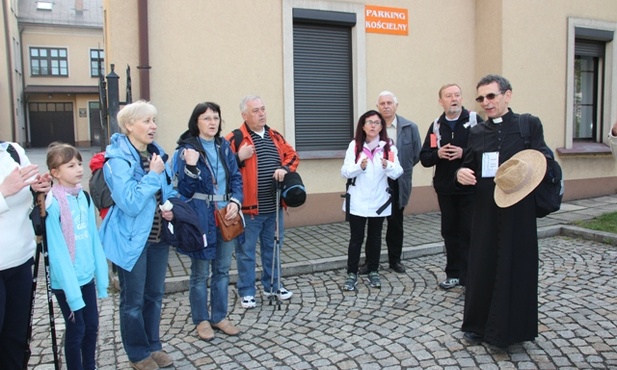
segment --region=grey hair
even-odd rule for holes
[[[398,100],[395,94],[389,91],[382,91],[378,96],[377,102],[378,100],[379,102],[379,98],[380,98],[383,96],[390,96],[392,97],[395,104],[398,104]]]
[[[500,75],[494,74],[490,74],[481,78],[476,87],[477,88],[496,82],[499,86],[500,92],[504,93],[509,90],[512,91],[512,87],[509,81],[504,77]]]
[[[118,112],[117,116],[118,124],[123,134],[127,134],[128,132],[126,125],[132,123],[137,120],[148,117],[155,117],[157,114],[157,109],[151,103],[144,100],[140,100],[133,103],[129,104],[125,106]]]
[[[261,100],[263,104],[263,100],[260,96],[256,95],[246,95],[241,101],[239,107],[240,105],[240,110],[241,112],[245,112],[247,108],[248,102],[250,102],[256,100]]]

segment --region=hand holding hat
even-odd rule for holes
[[[546,173],[547,163],[546,158],[543,153],[532,149],[526,149],[515,154],[512,158],[501,164],[497,170],[494,180],[495,184],[494,199],[497,205],[501,208],[507,208],[519,202],[534,190],[540,184]]]

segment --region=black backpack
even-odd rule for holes
[[[105,160],[104,158],[105,152],[101,152],[94,155],[92,159],[100,160],[101,166],[92,170],[92,175],[89,180],[89,189],[92,200],[99,211],[103,209],[111,207],[115,204],[111,195],[111,192],[105,180],[104,175],[103,167]]]
[[[564,184],[562,170],[558,162],[552,158],[547,158],[547,170],[545,176],[534,192],[536,204],[536,217],[541,218],[559,210],[561,205],[564,192]],[[526,150],[531,147],[531,139],[529,125],[529,114],[521,114],[519,120],[519,126]]]

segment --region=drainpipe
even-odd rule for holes
[[[7,70],[8,84],[10,104],[10,115],[11,137],[10,141],[16,142],[15,113],[15,98],[14,94],[13,77],[14,73],[10,50],[12,45],[10,35],[10,29],[7,6],[8,2],[2,1],[4,28],[6,48]],[[21,52],[20,50],[15,50],[14,53]],[[21,46],[21,39],[20,44]]]
[[[138,0],[138,24],[139,64],[137,68],[139,72],[139,77],[140,93],[141,99],[148,101],[150,100],[150,81],[149,48],[148,23],[148,13],[147,0]]]

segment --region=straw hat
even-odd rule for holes
[[[501,164],[497,170],[494,180],[495,184],[494,199],[497,205],[502,208],[506,208],[515,204],[524,198],[534,190],[540,183],[544,177],[546,172],[547,164],[545,156],[539,151],[531,149],[527,149],[519,152],[505,162]]]

